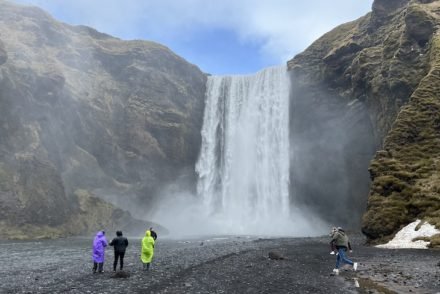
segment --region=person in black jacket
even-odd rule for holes
[[[149,229],[151,233],[151,237],[156,241],[157,237],[157,233],[153,230],[153,227],[149,227],[151,228]]]
[[[127,245],[128,247],[128,242],[127,238],[123,237],[122,231],[117,231],[116,233],[117,237],[112,240],[109,245],[114,247],[114,256],[113,271],[116,271],[117,263],[118,263],[118,259],[120,259],[120,270],[124,269],[123,268],[123,261],[126,249]]]

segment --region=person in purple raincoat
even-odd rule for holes
[[[98,269],[99,274],[103,272],[103,269],[105,250],[106,245],[107,247],[107,241],[105,237],[105,232],[103,231],[99,231],[96,235],[93,242],[93,253],[92,253],[94,265],[93,266],[93,274],[94,272],[95,274]]]

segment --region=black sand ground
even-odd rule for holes
[[[355,240],[355,250],[350,256],[361,265],[356,273],[350,268],[341,271],[339,276],[331,276],[335,257],[329,255],[328,240],[323,238],[261,239],[241,237],[227,238],[195,238],[181,241],[158,239],[152,269],[148,272],[142,272],[139,258],[140,240],[132,240],[126,255],[124,272],[129,274],[129,278],[115,278],[112,269],[113,249],[106,251],[105,273],[99,274],[91,274],[91,239],[67,239],[51,241],[23,242],[0,242],[0,293],[257,293],[440,293],[440,251],[430,250],[385,250],[361,245],[362,239]],[[285,260],[268,260],[268,253],[274,251],[284,256]]]

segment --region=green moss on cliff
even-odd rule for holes
[[[106,228],[111,227],[114,222],[117,221],[112,218],[112,216],[115,210],[114,206],[96,197],[88,191],[82,189],[78,189],[74,193],[78,200],[79,204],[79,213],[72,218],[71,222],[73,225],[71,229],[73,234],[83,234],[88,232],[92,232]]]
[[[129,230],[133,233],[143,232],[150,224],[133,219],[128,212],[114,207],[113,205],[102,200],[86,190],[78,189],[73,196],[78,201],[77,213],[73,214],[68,218],[66,216],[66,222],[51,226],[38,224],[24,223],[12,223],[7,220],[0,221],[0,230],[3,232],[0,239],[13,239],[17,240],[38,239],[50,239],[78,235],[88,235],[100,230],[112,231],[121,230]],[[156,225],[162,232],[167,233],[162,227]]]
[[[437,234],[429,238],[429,240],[427,240],[431,243],[428,246],[428,247],[433,248],[440,248],[440,234]]]
[[[416,219],[423,219],[440,229],[440,34],[435,34],[430,41],[430,69],[413,94],[408,104],[401,109],[395,122],[385,141],[384,146],[385,151],[378,152],[370,167],[370,172],[373,180],[368,205],[368,210],[363,219],[363,231],[372,239],[388,239],[402,227]],[[428,26],[425,22],[432,22],[432,18],[426,10],[426,7],[419,7],[414,4],[410,8],[409,12],[412,18],[420,18],[415,25]],[[432,237],[431,246],[439,246],[438,237]]]
[[[435,22],[435,18],[431,14],[430,10],[424,5],[418,5],[414,3],[408,7],[405,19],[406,29],[409,35],[414,38],[423,45],[430,40],[432,34],[434,30]]]
[[[2,221],[0,224],[0,229],[3,233],[2,234],[1,239],[26,240],[31,239],[51,239],[63,237],[67,236],[64,226],[53,227],[49,226],[38,226],[30,224],[26,224],[22,225],[12,224]]]

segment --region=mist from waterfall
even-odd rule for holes
[[[206,99],[202,132],[202,141],[200,155],[195,168],[198,175],[197,196],[181,193],[173,193],[165,192],[162,204],[155,220],[169,228],[173,235],[180,234],[216,234],[309,236],[323,234],[327,228],[321,221],[303,208],[293,207],[289,192],[289,174],[292,148],[289,144],[289,102],[290,80],[286,66],[278,66],[265,69],[253,75],[219,76],[209,76],[207,82]]]

